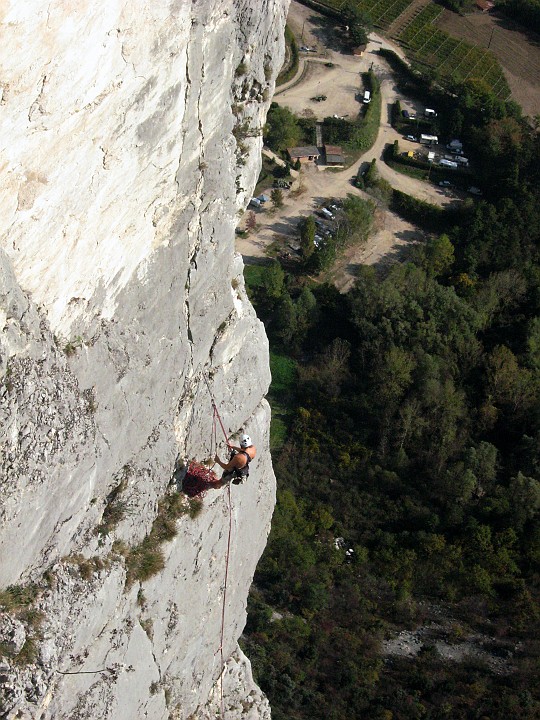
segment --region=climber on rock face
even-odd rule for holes
[[[231,454],[228,463],[223,463],[216,454],[215,461],[223,468],[224,472],[221,479],[228,482],[232,479],[233,484],[241,484],[249,475],[249,463],[256,457],[256,449],[252,442],[248,434],[242,434],[240,442],[240,447],[230,445]]]

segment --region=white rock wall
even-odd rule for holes
[[[235,644],[244,625],[247,592],[269,528],[275,489],[268,448],[269,408],[263,399],[270,381],[265,333],[244,292],[241,258],[234,255],[234,228],[259,171],[260,131],[282,57],[282,35],[288,0],[220,0],[135,2],[11,0],[1,7],[0,86],[0,459],[0,586],[37,584],[34,608],[44,614],[40,637],[29,625],[0,617],[0,641],[21,648],[22,632],[37,643],[36,657],[24,665],[0,654],[0,717],[55,718],[202,718],[215,711],[220,671],[219,650],[229,509],[226,490],[211,490],[198,517],[178,520],[178,535],[165,546],[166,568],[149,580],[125,590],[125,561],[112,549],[115,540],[132,547],[148,534],[179,459],[204,458],[210,453],[212,409],[202,372],[206,372],[228,431],[249,430],[260,450],[248,484],[232,488],[232,540],[223,653],[230,660],[222,683],[228,718],[269,717],[269,710]],[[110,534],[96,535],[110,493],[127,467],[123,518]],[[101,562],[82,578],[80,558],[97,558]]]

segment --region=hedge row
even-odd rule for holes
[[[291,59],[288,67],[278,75],[276,82],[276,87],[290,81],[297,73],[299,65],[299,55],[297,43],[293,33],[287,24],[285,30],[285,43],[290,47]]]

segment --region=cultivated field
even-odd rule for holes
[[[435,23],[443,11],[441,6],[431,3],[422,9],[400,33],[399,40],[408,49],[411,56],[442,74],[451,76],[458,80],[473,79],[483,81],[498,97],[505,99],[509,96],[510,90],[498,61],[491,52],[471,44],[464,39],[456,39],[438,28]]]
[[[459,81],[470,79],[482,81],[498,98],[505,99],[511,96],[507,76],[514,90],[519,85],[511,75],[517,73],[505,64],[509,72],[506,77],[497,59],[500,55],[485,49],[488,43],[482,35],[479,36],[466,25],[468,20],[445,10],[442,24],[437,21],[443,14],[443,7],[429,0],[356,0],[357,7],[368,14],[376,26],[386,30],[405,47],[410,57],[443,75],[450,76]],[[343,0],[323,0],[319,3],[338,10],[343,6]],[[500,50],[502,55],[504,40],[501,36]],[[506,55],[511,55],[513,50],[506,48]],[[516,94],[518,101],[524,103]],[[523,50],[518,56],[523,57]]]
[[[375,26],[386,30],[394,20],[400,16],[403,12],[414,0],[356,0],[356,4],[360,10],[368,14],[371,18]],[[343,4],[343,0],[323,0],[319,3],[339,10]]]
[[[437,26],[456,37],[483,47],[490,45],[490,49],[502,65],[513,96],[521,105],[525,114],[532,116],[540,114],[540,38],[513,27],[506,19],[486,14],[476,14],[463,17],[445,10],[437,20]]]

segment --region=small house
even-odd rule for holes
[[[326,163],[328,165],[344,165],[344,159],[342,149],[340,146],[326,145],[324,146]]]
[[[494,8],[495,4],[492,0],[476,0],[476,7],[482,12],[488,12]]]
[[[298,159],[301,163],[306,162],[314,162],[319,158],[320,154],[318,148],[315,146],[299,146],[301,147],[287,148],[290,159],[294,162]]]
[[[366,50],[367,46],[366,44],[362,44],[358,46],[353,48],[352,52],[354,56],[358,57],[362,57],[364,54]]]

